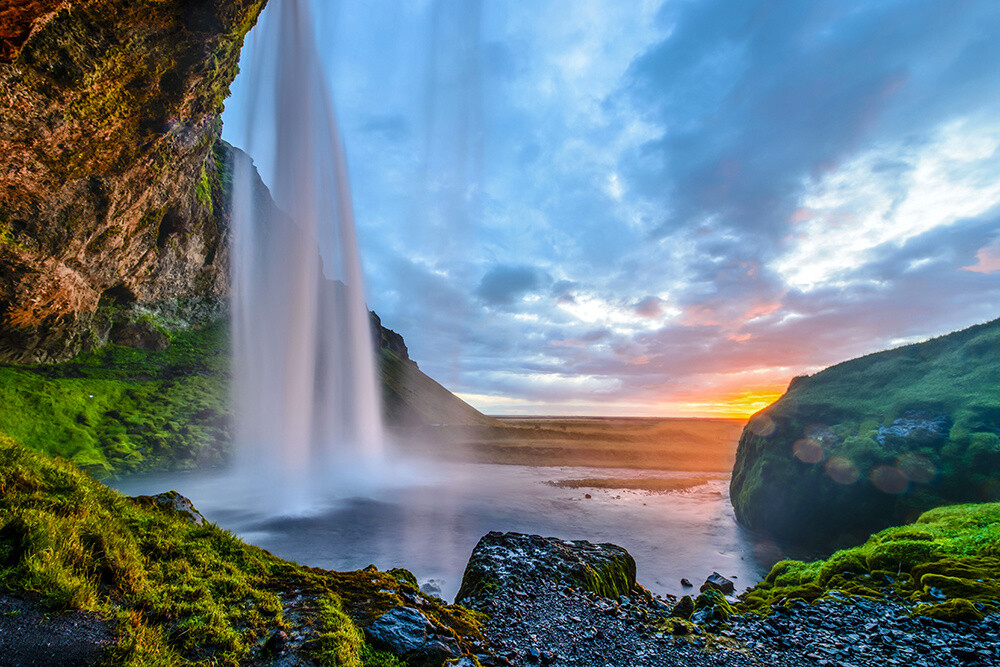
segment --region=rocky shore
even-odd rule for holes
[[[812,604],[797,599],[774,604],[763,614],[739,612],[739,599],[723,595],[720,588],[727,588],[724,578],[709,577],[697,599],[654,596],[634,581],[634,567],[625,593],[610,596],[593,591],[601,568],[597,554],[613,555],[617,572],[621,551],[619,547],[512,534],[490,533],[476,547],[462,590],[475,592],[458,601],[489,616],[483,629],[492,651],[478,657],[484,665],[511,666],[533,665],[587,667],[695,666],[778,666],[865,667],[871,665],[951,666],[1000,665],[1000,615],[993,614],[978,622],[952,622],[912,614],[915,605],[888,595],[881,600],[852,597],[822,599]]]

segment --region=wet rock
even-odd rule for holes
[[[397,607],[384,614],[364,629],[365,635],[375,648],[390,652],[405,659],[409,664],[421,667],[439,667],[445,659],[457,657],[457,647],[449,640],[434,637],[435,628],[427,616],[418,610],[410,607]]]
[[[170,344],[169,336],[149,322],[133,321],[114,325],[111,330],[110,335],[111,342],[120,345],[148,351],[166,350]]]
[[[686,578],[682,578],[680,581],[681,586],[686,587],[693,587],[693,585],[690,580]]]
[[[173,490],[152,496],[138,496],[133,498],[136,502],[148,506],[156,507],[177,513],[194,524],[199,526],[205,524],[205,519],[201,513],[195,508],[191,500],[174,490]]]
[[[708,590],[717,590],[721,592],[725,595],[732,595],[735,591],[735,584],[729,579],[714,571],[702,585],[699,590],[703,593]]]
[[[694,602],[690,595],[684,595],[677,603],[672,610],[670,616],[673,617],[685,619],[689,619],[694,611]]]
[[[499,589],[509,588],[514,589],[539,580],[552,581],[610,598],[628,595],[635,587],[635,561],[625,549],[612,544],[595,544],[585,541],[570,541],[516,533],[491,532],[482,538],[474,549],[464,574],[462,584],[455,600],[471,603],[476,599],[486,599]]]

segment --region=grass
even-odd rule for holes
[[[218,463],[227,455],[230,434],[228,396],[228,334],[221,323],[200,330],[172,333],[170,348],[157,352],[112,345],[62,364],[31,366],[0,366],[0,432],[32,449],[68,459],[98,476],[155,468],[180,467]]]
[[[783,398],[752,418],[740,441],[731,490],[734,507],[742,523],[788,540],[816,543],[856,543],[879,528],[912,520],[923,511],[941,504],[1000,500],[1000,324],[1000,319],[932,340],[870,355],[834,366],[815,375],[794,380]],[[906,438],[887,436],[885,429],[898,419],[937,420],[941,428],[940,436]]]
[[[104,656],[105,664],[128,665],[238,664],[257,654],[271,631],[294,628],[317,635],[316,657],[320,664],[354,667],[392,667],[395,659],[368,647],[358,626],[403,603],[402,595],[420,595],[408,578],[378,571],[332,572],[298,566],[244,543],[231,533],[209,523],[197,526],[174,513],[123,496],[95,481],[71,464],[31,451],[0,435],[0,580],[6,588],[38,595],[52,607],[91,610],[113,620],[121,641]],[[424,610],[433,621],[457,638],[480,637],[478,617],[462,608],[444,605],[426,597]]]
[[[924,513],[912,524],[885,529],[873,535],[863,545],[835,552],[828,559],[809,562],[788,560],[777,563],[762,583],[742,595],[738,607],[741,612],[770,613],[771,605],[787,604],[795,600],[813,601],[822,598],[849,600],[853,597],[880,599],[894,597],[916,604],[913,613],[949,620],[973,620],[1000,609],[1000,502],[939,507]]]

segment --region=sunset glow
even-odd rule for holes
[[[748,416],[777,397],[793,377],[905,342],[920,341],[996,318],[1000,294],[1000,128],[995,103],[1000,96],[998,43],[982,39],[996,4],[806,3],[794,13],[756,2],[636,3],[589,0],[568,13],[560,2],[484,3],[481,15],[455,14],[454,24],[437,25],[426,3],[344,3],[323,44],[345,141],[370,304],[386,326],[401,333],[421,369],[489,414],[688,416]],[[435,30],[442,49],[429,61],[417,47]],[[232,113],[223,131],[239,137],[239,119]],[[229,108],[240,105],[239,82]],[[899,28],[885,40],[886,25]]]

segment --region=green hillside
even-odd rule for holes
[[[229,397],[230,339],[224,321],[197,330],[161,331],[171,342],[165,350],[143,350],[113,344],[63,363],[40,365],[0,365],[0,431],[28,448],[67,459],[97,476],[146,470],[218,465],[227,459],[232,443]],[[380,371],[385,412],[389,423],[400,426],[439,424],[491,426],[493,422],[420,371],[415,363],[388,348],[380,353]]]
[[[932,340],[858,358],[792,381],[785,395],[750,420],[741,437],[731,484],[731,497],[738,520],[746,526],[792,541],[826,546],[860,541],[876,529],[914,519],[923,510],[946,503],[995,500],[1000,498],[1000,324],[1000,319]]]

